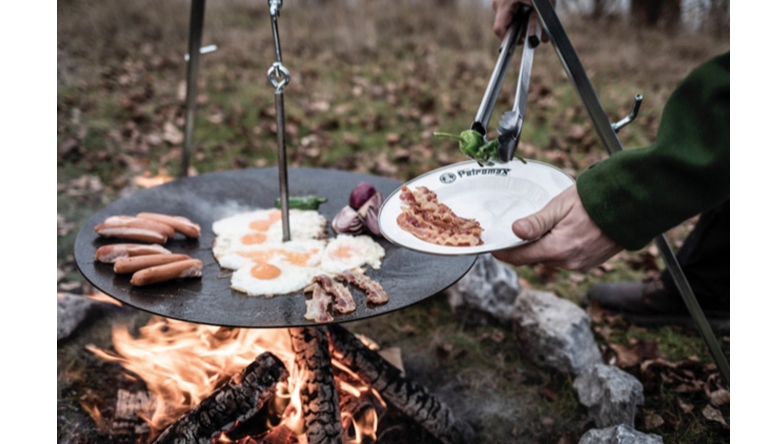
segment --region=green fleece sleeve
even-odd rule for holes
[[[678,86],[665,105],[655,142],[648,147],[618,152],[578,176],[577,187],[581,200],[591,218],[610,238],[629,251],[642,248],[656,236],[692,217],[729,199],[730,125],[729,52],[711,60],[697,68]]]

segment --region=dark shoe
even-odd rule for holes
[[[656,279],[648,282],[626,282],[598,284],[588,289],[583,301],[587,303],[596,302],[601,308],[621,313],[626,321],[638,325],[680,325],[692,328],[696,328],[693,320],[682,299],[680,294],[667,291],[662,282]],[[709,323],[716,332],[729,332],[729,309],[725,310],[703,310]]]
[[[659,280],[653,280],[648,282],[626,282],[598,284],[590,287],[585,296],[587,302],[596,302],[603,308],[617,312],[643,314],[687,314],[686,308],[678,294],[670,294]]]

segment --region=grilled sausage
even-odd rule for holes
[[[150,245],[129,243],[119,243],[106,245],[99,247],[95,253],[95,259],[100,262],[107,263],[113,263],[122,258],[145,255],[168,254],[172,254],[170,251],[157,244]]]
[[[117,215],[106,218],[97,228],[101,227],[105,228],[110,227],[124,227],[148,229],[164,234],[167,238],[171,238],[174,236],[175,232],[174,228],[167,224],[153,220],[144,218],[140,218],[132,216],[122,215]]]
[[[139,218],[150,219],[170,225],[177,231],[189,238],[198,238],[200,235],[200,226],[186,218],[181,216],[172,216],[163,214],[143,212],[136,215]]]
[[[203,266],[202,261],[195,259],[189,259],[151,267],[140,270],[134,273],[131,279],[131,284],[135,286],[142,286],[172,280],[177,278],[198,277],[202,276],[202,270]]]
[[[167,264],[173,262],[190,259],[189,255],[181,254],[155,254],[151,255],[147,255],[122,258],[117,260],[114,265],[114,272],[117,274],[127,274],[135,272],[139,270],[159,265]]]
[[[94,229],[100,236],[110,238],[119,238],[158,244],[165,244],[167,240],[167,236],[159,232],[150,229],[121,226],[106,226],[103,224],[99,224]]]

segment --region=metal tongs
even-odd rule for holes
[[[521,40],[526,31],[527,37],[524,41],[520,68],[513,108],[502,115],[498,128],[498,151],[497,156],[501,162],[509,162],[514,158],[521,134],[526,108],[534,51],[541,41],[541,28],[536,15],[532,15],[532,8],[528,6],[520,6],[514,17],[502,44],[499,56],[471,129],[476,131],[486,138],[486,130],[504,78],[510,63],[516,43]]]

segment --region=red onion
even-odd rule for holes
[[[367,215],[364,220],[367,229],[373,234],[377,236],[381,236],[381,234],[378,223],[378,217],[379,209],[375,209],[373,205],[368,207]]]
[[[348,234],[355,235],[360,234],[364,231],[365,227],[363,218],[359,215],[357,211],[349,206],[345,206],[334,218],[332,222],[332,228],[339,234]]]
[[[376,213],[378,212],[382,204],[384,199],[382,194],[377,191],[362,205],[358,209],[358,213],[362,218],[366,218],[370,207],[374,207]]]
[[[360,209],[362,205],[363,205],[376,193],[376,189],[370,184],[366,182],[362,182],[355,187],[352,191],[349,197],[349,206],[356,210]]]

